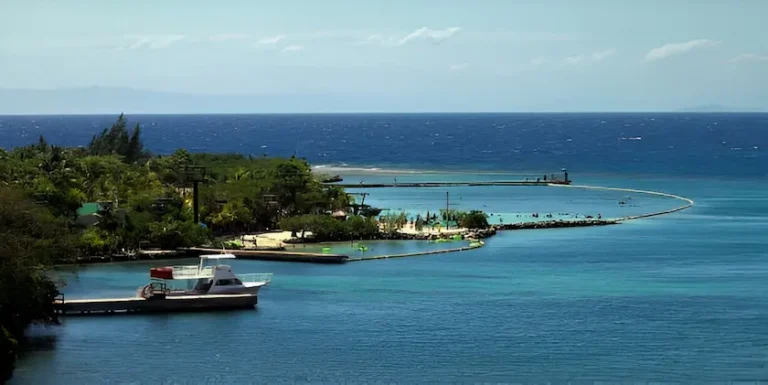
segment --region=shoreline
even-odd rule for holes
[[[400,231],[393,235],[381,233],[377,240],[390,241],[424,240],[461,235],[464,240],[476,241],[496,235],[498,231],[506,231],[563,228],[586,227],[614,225],[629,221],[665,215],[689,209],[696,204],[693,200],[682,196],[656,191],[627,188],[583,185],[570,185],[551,183],[543,186],[569,188],[628,192],[658,196],[680,200],[687,204],[670,209],[618,218],[596,218],[565,220],[560,219],[491,225],[488,229],[457,229],[451,232],[434,232],[419,233]],[[257,249],[230,249],[226,251],[236,255],[240,254],[242,259],[270,260],[292,262],[331,263],[345,263],[349,261],[370,260],[434,254],[472,249],[483,246],[423,251],[391,256],[373,256],[365,258],[352,258],[347,255],[301,252],[284,248],[291,233],[287,231],[275,231],[267,233],[243,235],[242,239],[248,242],[269,240],[273,245]],[[56,267],[111,263],[118,263],[138,261],[167,260],[194,258],[205,252],[213,253],[221,251],[213,248],[196,247],[174,250],[149,250],[137,253],[105,257],[105,256],[88,257],[68,263],[57,264]]]

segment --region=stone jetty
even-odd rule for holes
[[[615,225],[620,223],[620,220],[606,219],[586,219],[582,220],[560,220],[538,221],[525,222],[494,225],[493,227],[498,230],[514,230],[535,229],[558,228],[586,227],[595,226]]]

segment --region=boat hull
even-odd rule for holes
[[[130,298],[73,300],[57,301],[53,304],[55,311],[60,314],[92,314],[170,312],[201,311],[208,311],[242,309],[253,309],[258,301],[257,295],[239,294],[237,295],[198,295],[157,297],[145,298],[136,297]]]

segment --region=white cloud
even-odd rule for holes
[[[364,45],[369,44],[379,43],[380,44],[385,44],[388,39],[382,35],[380,34],[373,34],[371,35],[370,35],[364,40],[359,43],[360,44]]]
[[[419,39],[431,39],[436,42],[438,42],[446,39],[461,31],[462,28],[458,27],[452,27],[441,30],[433,30],[426,27],[422,27],[412,32],[399,40],[396,45],[400,46],[405,44],[411,41]]]
[[[278,43],[286,38],[286,36],[282,35],[278,35],[276,36],[268,37],[259,39],[257,43],[261,45],[274,45]]]
[[[121,48],[132,50],[142,48],[159,49],[166,48],[175,43],[184,40],[187,36],[178,34],[174,34],[170,35],[135,35],[127,36],[125,37],[134,41],[130,44]]]
[[[233,33],[223,34],[213,35],[209,37],[209,40],[215,42],[233,41],[238,40],[243,40],[249,38],[249,34]]]
[[[359,39],[367,33],[365,31],[355,30],[319,30],[313,32],[293,34],[290,36],[292,40],[309,41],[324,39],[347,39],[351,40],[355,39]]]
[[[549,59],[548,59],[544,57],[537,57],[532,59],[531,58],[529,65],[533,68],[537,68],[549,62]]]
[[[459,64],[455,64],[450,66],[449,69],[452,71],[457,71],[465,69],[469,67],[469,64],[467,63],[463,63]]]
[[[358,44],[380,44],[386,46],[401,46],[413,41],[422,40],[430,40],[433,42],[440,42],[453,36],[463,29],[460,27],[451,27],[439,30],[434,30],[427,27],[422,27],[403,36],[394,36],[396,35],[387,36],[380,34],[371,34],[361,42]]]
[[[282,51],[280,52],[298,52],[303,50],[304,48],[303,46],[299,45],[289,45],[280,50]]]
[[[768,55],[745,54],[742,54],[730,60],[730,62],[734,63],[745,62],[768,62]]]
[[[612,56],[616,53],[614,49],[611,49],[607,50],[593,53],[590,57],[592,61],[601,61],[607,58]]]
[[[653,49],[648,52],[645,57],[646,61],[650,62],[663,59],[668,57],[685,53],[693,50],[711,47],[719,44],[721,42],[704,39],[697,39],[679,43],[670,43]]]
[[[569,65],[590,65],[604,60],[616,54],[614,49],[610,49],[602,51],[596,52],[591,54],[585,55],[584,54],[565,58],[564,62]]]

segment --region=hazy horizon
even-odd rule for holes
[[[93,86],[61,89],[0,89],[0,115],[114,115],[122,113],[131,115],[196,114],[431,114],[474,114],[497,114],[618,113],[764,113],[768,110],[757,108],[740,108],[715,104],[707,104],[667,109],[648,109],[576,110],[558,109],[548,106],[537,109],[463,109],[458,105],[447,108],[439,105],[429,107],[415,102],[408,108],[397,109],[383,97],[375,95],[315,94],[225,94],[221,95],[156,91],[130,88]],[[302,109],[293,108],[297,103]]]

